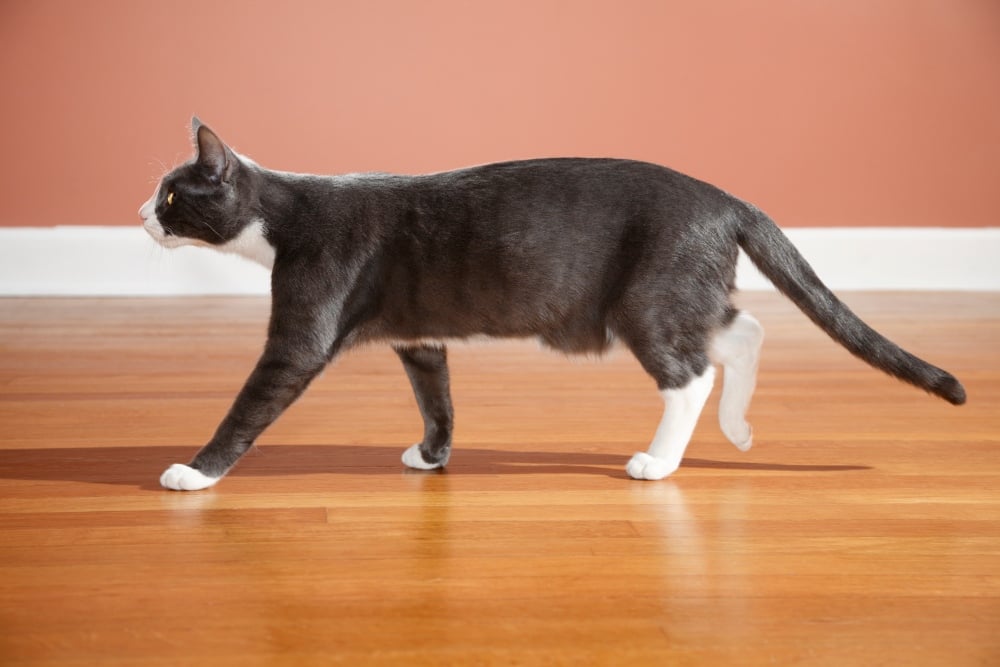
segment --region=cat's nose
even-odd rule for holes
[[[152,215],[153,211],[153,198],[151,198],[143,203],[139,209],[138,214],[142,220],[146,220]]]

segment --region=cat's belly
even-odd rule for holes
[[[536,340],[540,345],[571,354],[598,354],[604,352],[615,343],[616,337],[612,329],[606,326],[564,321],[558,324],[551,323],[535,328],[522,326],[506,328],[500,327],[485,327],[481,330],[468,327],[443,327],[397,328],[374,322],[360,328],[352,338],[356,343],[386,343],[394,347],[409,347],[420,346],[443,347],[455,344],[480,344],[498,340]]]

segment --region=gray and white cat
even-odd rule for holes
[[[447,464],[454,425],[444,342],[473,336],[532,337],[566,353],[601,353],[617,340],[630,349],[657,384],[666,408],[648,451],[635,454],[625,468],[633,479],[662,479],[677,469],[714,381],[714,363],[725,369],[719,414],[722,431],[739,450],[750,449],[752,438],[745,416],[754,388],[763,328],[750,314],[736,310],[731,302],[738,249],[743,248],[755,265],[829,336],[872,366],[956,404],[965,402],[965,390],[953,376],[909,354],[866,325],[831,293],[775,224],[762,211],[706,183],[654,164],[612,159],[548,159],[500,163],[423,176],[385,175],[313,176],[267,170],[233,151],[195,118],[193,128],[197,157],[167,174],[139,212],[146,230],[164,247],[196,244],[243,255],[272,269],[272,309],[265,351],[214,435],[189,464],[174,464],[163,473],[160,484],[174,490],[199,490],[215,484],[336,355],[359,343],[384,340],[396,350],[412,385],[425,424],[423,440],[403,452],[403,464],[422,470]]]

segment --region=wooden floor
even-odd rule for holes
[[[624,350],[605,360],[571,360],[524,342],[454,348],[451,357],[457,420],[456,449],[446,473],[404,471],[398,457],[422,430],[399,360],[386,348],[353,351],[330,369],[217,488],[197,493],[166,492],[156,484],[162,468],[188,459],[211,433],[254,361],[262,343],[268,304],[261,299],[0,300],[0,654],[2,665],[441,665],[821,664],[836,665],[997,665],[1000,657],[1000,294],[848,294],[845,299],[876,327],[912,351],[956,373],[969,389],[969,404],[958,409],[887,378],[848,356],[777,295],[753,294],[742,299],[769,331],[753,411],[756,447],[745,455],[726,443],[718,430],[713,397],[680,471],[664,482],[631,482],[622,469],[630,454],[647,446],[662,408],[652,383]]]

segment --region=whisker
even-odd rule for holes
[[[202,221],[202,224],[213,232],[220,240],[225,241],[225,238],[216,230],[210,225],[206,222]]]

